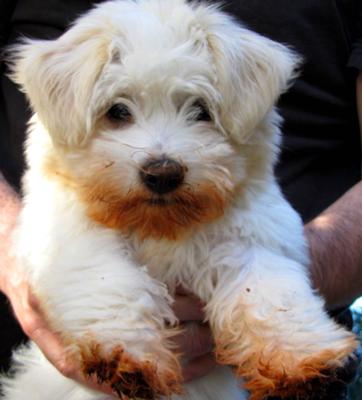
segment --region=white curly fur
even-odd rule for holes
[[[174,286],[181,284],[206,302],[206,314],[218,343],[231,335],[234,342],[220,344],[233,349],[245,361],[257,349],[267,358],[277,353],[282,366],[292,358],[296,363],[326,350],[341,351],[340,364],[354,348],[354,341],[350,334],[335,325],[324,313],[322,300],[312,291],[307,272],[308,258],[301,220],[281,194],[273,174],[280,138],[280,119],[273,105],[293,77],[298,59],[290,49],[260,36],[239,25],[215,6],[176,0],[117,0],[103,3],[76,21],[69,31],[55,41],[28,40],[14,49],[13,76],[27,94],[35,113],[30,126],[26,146],[28,168],[24,178],[24,206],[17,229],[15,251],[53,328],[61,333],[76,356],[89,337],[99,343],[105,356],[120,345],[135,359],[156,362],[159,374],[169,365],[171,348],[167,338],[167,327],[177,322],[170,305]],[[169,223],[174,237],[138,225],[125,227],[103,216],[118,196],[125,198],[141,191],[152,197],[141,185],[139,171],[147,160],[163,155],[175,159],[187,168],[184,185],[191,194],[215,197],[221,201],[215,212],[220,214],[200,222],[191,218],[187,226]],[[13,379],[2,378],[5,400],[106,400],[112,397],[91,391],[60,375],[42,355],[34,344],[14,354],[18,371]],[[237,381],[227,367],[219,367],[209,375],[184,386],[186,394],[171,399],[217,400],[246,398],[246,392],[238,389]],[[108,123],[105,114],[112,105],[120,102],[127,105],[133,117],[130,123],[117,126]],[[212,121],[196,121],[193,103],[201,98],[210,111]],[[170,205],[154,205],[160,214]]]

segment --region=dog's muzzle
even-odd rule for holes
[[[175,160],[164,157],[163,158],[150,160],[144,164],[140,171],[141,182],[152,192],[159,195],[166,194],[175,190],[182,184],[184,180],[185,170],[183,166]]]

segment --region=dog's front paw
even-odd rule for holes
[[[81,356],[83,372],[86,377],[95,376],[99,383],[104,383],[110,385],[114,392],[123,400],[133,399],[152,400],[158,399],[162,396],[168,396],[181,393],[181,372],[177,357],[168,350],[163,349],[162,356],[149,354],[143,359],[139,359],[128,352],[121,346],[115,347],[111,352],[105,353],[100,344],[93,342],[89,344],[81,346]]]
[[[311,399],[317,389],[320,393],[334,381],[339,380],[340,373],[351,358],[356,347],[355,339],[352,334],[346,339],[344,348],[332,348],[323,350],[316,354],[304,356],[291,350],[287,351],[277,346],[273,347],[259,344],[237,355],[234,348],[231,352],[232,346],[219,346],[217,350],[217,357],[219,362],[233,366],[236,374],[244,380],[244,386],[250,393],[250,400],[261,400],[273,397],[284,399],[297,398],[301,400]]]

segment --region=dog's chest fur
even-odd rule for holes
[[[210,267],[212,263],[211,257],[215,252],[217,247],[220,247],[225,241],[224,235],[220,232],[211,232],[201,231],[191,235],[186,239],[182,241],[154,240],[150,239],[141,242],[135,239],[132,244],[135,257],[138,263],[146,267],[151,276],[167,284],[171,291],[177,284],[181,284],[186,288],[190,289],[190,285],[202,275],[202,271]]]

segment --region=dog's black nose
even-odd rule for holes
[[[181,164],[174,160],[166,158],[159,159],[155,159],[148,162],[144,165],[140,171],[141,180],[149,190],[160,195],[168,193],[178,188],[182,183],[184,179],[184,169]]]

